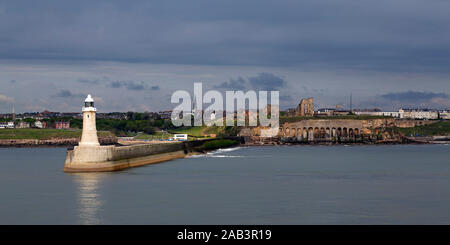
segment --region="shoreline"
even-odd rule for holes
[[[321,143],[280,143],[282,144],[276,143],[272,144],[246,143],[239,145],[242,146],[246,146],[250,147],[255,146],[268,146],[266,147],[273,146],[328,146],[351,145],[364,145],[368,146],[387,145],[439,145],[450,144],[450,141],[446,141],[440,142],[434,141],[436,142],[419,142],[397,143],[392,142],[380,143]],[[0,144],[0,148],[64,148],[71,149],[79,144],[44,144],[41,143],[37,144]],[[114,144],[100,144],[103,146],[115,145],[116,146],[126,146],[128,145]],[[222,148],[228,148],[227,146]],[[137,143],[133,145],[138,145]]]
[[[37,139],[0,139],[0,148],[37,148],[44,147],[44,148],[51,147],[49,148],[58,147],[63,147],[70,148],[78,145],[80,138],[59,138],[57,139],[47,139],[43,140]],[[99,137],[99,141],[101,145],[113,145],[117,144],[117,138],[113,137]]]

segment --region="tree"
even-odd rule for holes
[[[150,134],[155,134],[155,129],[153,127],[149,126],[145,127],[143,131],[145,132],[143,133]]]

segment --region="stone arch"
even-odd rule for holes
[[[314,129],[311,127],[309,127],[308,130],[308,140],[314,140]]]
[[[349,128],[349,133],[348,133],[350,138],[353,138],[354,136],[354,132],[352,128]]]
[[[298,139],[302,139],[303,137],[303,135],[302,128],[297,128],[297,137]]]
[[[336,129],[334,126],[331,130],[331,137],[336,137]]]
[[[355,133],[354,131],[356,138],[357,136],[358,138],[360,133],[358,128],[355,128]]]
[[[308,130],[305,126],[303,129],[303,139],[308,139]]]
[[[344,137],[348,137],[348,131],[346,127],[345,126],[342,130],[342,136]]]
[[[290,130],[291,129],[287,128],[285,130],[285,136],[289,136]]]
[[[313,134],[314,132],[314,139],[320,138],[320,131],[318,127],[315,127],[314,130]]]
[[[290,133],[292,137],[295,137],[296,135],[296,129],[295,128],[291,128]]]
[[[331,138],[331,131],[329,127],[328,126],[325,130],[325,138]]]
[[[337,135],[338,137],[342,137],[342,128],[338,127],[337,131]]]
[[[319,131],[319,137],[321,138],[325,138],[326,133],[325,128],[321,127]]]

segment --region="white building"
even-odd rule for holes
[[[445,111],[440,111],[439,114],[439,116],[441,119],[450,120],[450,111],[448,110],[443,110]]]
[[[13,128],[15,127],[14,122],[4,122],[0,123],[0,129]]]
[[[30,128],[30,123],[24,121],[20,121],[16,127],[19,128]]]
[[[439,118],[439,114],[438,111],[431,110],[427,109],[400,109],[399,112],[399,117],[403,119],[437,119]]]
[[[385,116],[397,118],[401,117],[399,112],[392,112],[374,111],[355,111],[354,113],[357,115],[362,115],[379,116]]]
[[[44,122],[42,122],[38,120],[39,121],[35,121],[34,125],[36,128],[40,128],[41,129],[46,127],[46,123]]]

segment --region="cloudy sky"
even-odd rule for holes
[[[50,110],[55,111],[79,111],[83,98],[90,92],[96,98],[98,111],[155,111],[171,109],[170,96],[176,89],[193,90],[193,82],[203,82],[204,89],[233,90],[279,90],[282,108],[294,107],[302,97],[314,97],[316,107],[334,107],[337,103],[347,107],[352,92],[354,108],[368,108],[379,107],[386,110],[397,110],[400,106],[419,107],[450,108],[450,0],[311,0],[307,1],[293,0],[266,1],[262,0],[117,1],[40,1],[0,0],[0,113],[9,113],[14,105],[17,112]]]

